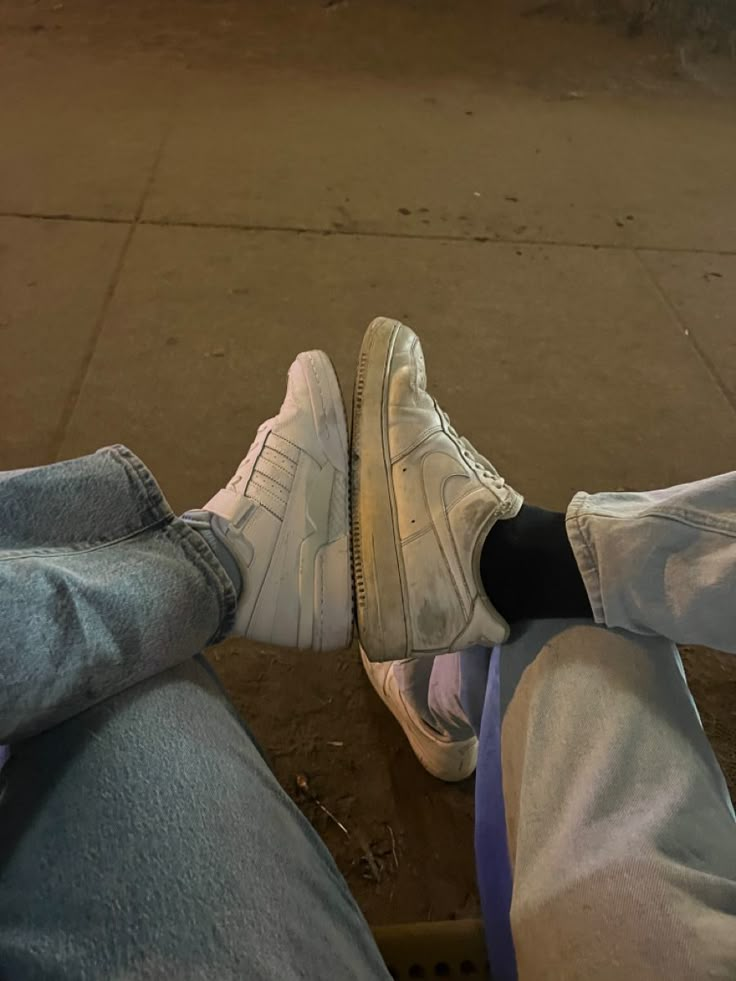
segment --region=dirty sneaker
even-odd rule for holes
[[[446,415],[427,391],[424,359],[417,335],[398,321],[379,317],[370,325],[363,340],[355,384],[352,452],[352,522],[357,624],[361,643],[371,661],[383,661],[460,650],[475,644],[495,645],[507,639],[508,625],[491,604],[482,587],[479,571],[480,553],[487,534],[497,520],[515,517],[524,499],[507,485],[490,463],[453,429]]]
[[[332,363],[323,352],[313,351],[300,354],[289,369],[286,395],[278,416],[260,425],[255,440],[228,485],[203,506],[212,532],[235,560],[242,580],[233,633],[266,643],[289,647],[331,650],[348,647],[352,637],[352,590],[349,549],[347,425],[339,384]],[[191,521],[204,512],[191,512],[184,517]]]
[[[431,775],[448,782],[455,782],[468,778],[475,771],[478,753],[478,739],[474,736],[460,740],[451,738],[428,724],[411,706],[404,698],[395,671],[397,661],[386,663],[372,663],[361,646],[361,657],[366,674],[378,695],[400,724],[418,760]]]

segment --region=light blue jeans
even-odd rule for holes
[[[129,451],[117,447],[77,461],[0,476],[0,742],[12,744],[12,756],[0,775],[0,978],[387,978],[369,930],[323,845],[278,784],[198,652],[227,631],[236,601],[231,582],[200,535],[171,513],[149,472]],[[473,651],[403,668],[405,692],[430,722],[459,735],[480,728],[476,845],[491,959],[502,978],[733,978],[736,974],[736,826],[721,772],[699,724],[672,641],[700,642],[728,650],[736,648],[736,477],[732,475],[647,495],[578,495],[569,508],[568,528],[599,624],[541,621],[517,630],[502,652]]]
[[[695,483],[647,493],[576,495],[567,512],[567,528],[597,622],[549,620],[520,625],[502,649],[469,651],[422,662],[401,662],[403,695],[433,724],[459,739],[481,732],[476,787],[476,860],[491,964],[496,981],[527,979],[736,979],[736,821],[723,776],[703,731],[674,642],[705,645],[736,653],[736,472]]]
[[[321,840],[284,792],[198,652],[226,631],[236,604],[232,584],[200,535],[172,514],[149,471],[128,451],[118,446],[83,459],[0,476],[0,742],[12,743],[11,757],[0,774],[0,977],[9,981],[40,979],[218,979],[384,979],[389,978],[367,925]]]

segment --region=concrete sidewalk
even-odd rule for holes
[[[674,76],[668,54],[591,28],[500,16],[463,4],[461,18],[434,2],[420,15],[378,4],[256,12],[231,4],[125,4],[125,11],[86,2],[39,7],[15,0],[0,18],[0,333],[0,467],[28,467],[124,441],[153,468],[175,509],[199,505],[228,477],[261,420],[278,408],[286,369],[301,348],[323,347],[333,356],[349,400],[354,360],[366,323],[377,313],[405,318],[423,337],[432,389],[462,431],[534,502],[563,509],[575,489],[658,487],[733,468],[736,439],[736,119],[732,102]],[[354,833],[350,843],[316,811],[314,817],[371,920],[399,921],[473,914],[472,789],[437,787],[418,767],[361,677],[354,654],[299,659],[233,642],[214,654],[218,667],[290,790],[296,773],[306,772],[315,791]],[[713,719],[736,737],[721,686],[736,690],[736,669],[712,659],[702,699],[714,698]],[[381,882],[372,880],[366,848],[381,860]],[[391,836],[398,842],[399,869],[393,866]]]

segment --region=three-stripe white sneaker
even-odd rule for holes
[[[233,632],[261,642],[290,647],[335,650],[349,646],[352,636],[352,597],[348,505],[348,437],[343,401],[335,371],[327,355],[317,350],[300,354],[289,370],[286,395],[278,416],[261,424],[254,441],[230,482],[203,507],[212,514],[212,529],[237,560],[243,580]]]

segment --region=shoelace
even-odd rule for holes
[[[505,479],[491,466],[489,462],[480,456],[472,445],[466,438],[459,435],[452,424],[447,413],[435,401],[435,406],[444,421],[446,431],[457,445],[464,460],[483,478],[490,481],[496,490],[502,491],[506,485]]]
[[[235,474],[227,486],[235,489],[237,485],[240,481],[239,474],[241,470],[252,462],[254,450],[259,441],[259,437],[261,433],[272,425],[273,421],[270,419],[263,422],[258,428],[254,439],[245,457],[241,462]]]

